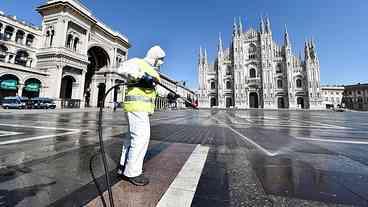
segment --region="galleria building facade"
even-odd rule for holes
[[[306,41],[304,48],[304,59],[293,54],[288,32],[285,27],[284,42],[282,46],[277,45],[273,39],[270,20],[261,18],[260,27],[258,31],[252,28],[244,32],[241,20],[234,22],[232,41],[229,48],[223,48],[222,40],[220,35],[216,60],[212,64],[208,62],[207,51],[200,49],[198,68],[199,89],[197,93],[199,107],[204,108],[216,107],[221,108],[262,108],[275,109],[279,108],[302,109],[323,109],[320,84],[320,67],[315,45],[313,41]]]
[[[118,67],[128,58],[128,50],[131,46],[127,37],[115,31],[94,16],[91,11],[78,0],[47,0],[45,4],[36,9],[42,17],[42,26],[38,27],[22,21],[15,17],[0,13],[0,99],[7,96],[40,97],[48,97],[54,99],[59,107],[95,107],[99,105],[107,89],[123,80],[116,72]],[[194,93],[163,74],[163,83],[183,96],[194,98]],[[121,102],[124,98],[124,86],[116,89],[106,97],[105,104],[109,104],[115,101]],[[161,92],[162,97],[166,96],[165,92]],[[161,106],[168,103],[156,103]]]

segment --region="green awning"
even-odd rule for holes
[[[9,79],[11,80],[5,80],[1,81],[0,86],[1,89],[10,90],[16,90],[17,88],[17,80],[13,80]]]
[[[24,89],[25,90],[31,92],[38,92],[40,88],[40,84],[38,83],[30,83],[26,85]]]

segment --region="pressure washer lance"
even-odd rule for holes
[[[110,88],[104,95],[100,103],[99,113],[98,120],[98,133],[100,149],[105,175],[105,180],[107,185],[110,207],[114,207],[113,195],[112,193],[110,177],[109,170],[106,157],[105,149],[103,139],[102,126],[103,110],[105,99],[110,92],[115,88],[125,85],[126,86],[130,86],[128,85],[134,86],[134,84],[126,83],[127,82],[123,82],[115,85]],[[90,162],[90,170],[92,177],[100,196],[103,206],[106,207],[106,202],[103,196],[103,193],[94,175],[92,165],[93,160],[95,156],[92,156]],[[182,97],[172,90],[166,86],[158,82],[155,84],[159,85],[168,91],[172,93],[178,98],[180,98],[190,106],[194,109],[198,109],[196,105],[195,105],[190,101],[183,97]]]

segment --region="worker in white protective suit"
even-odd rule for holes
[[[119,73],[127,78],[128,82],[133,85],[128,87],[123,107],[126,112],[129,126],[129,131],[130,139],[124,140],[118,173],[119,176],[135,185],[142,186],[149,184],[149,179],[143,175],[142,171],[144,158],[147,151],[150,138],[150,128],[149,115],[154,113],[156,93],[155,86],[161,80],[157,70],[164,62],[165,53],[159,46],[155,46],[148,50],[146,57],[144,59],[134,58],[124,62],[118,70]]]

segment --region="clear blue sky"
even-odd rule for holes
[[[160,44],[167,52],[166,63],[161,70],[178,80],[186,80],[191,88],[197,89],[197,63],[198,49],[200,45],[208,49],[210,60],[215,58],[218,39],[218,32],[222,33],[224,44],[229,45],[232,31],[233,17],[242,16],[245,28],[258,27],[260,14],[266,15],[270,17],[274,38],[278,43],[282,43],[284,25],[287,24],[289,33],[293,44],[293,51],[297,53],[303,49],[304,39],[308,37],[313,37],[317,44],[317,52],[319,56],[321,65],[321,76],[322,84],[350,84],[360,82],[368,82],[368,0],[362,0],[284,0],[280,1],[266,0],[245,1],[241,0],[189,0],[183,1],[163,0],[159,1],[141,0],[83,0],[84,4],[90,8],[96,16],[115,29],[127,35],[133,46],[130,50],[129,57],[143,56],[148,48],[154,44]],[[0,0],[0,10],[27,20],[40,26],[41,19],[35,8],[46,0]]]

